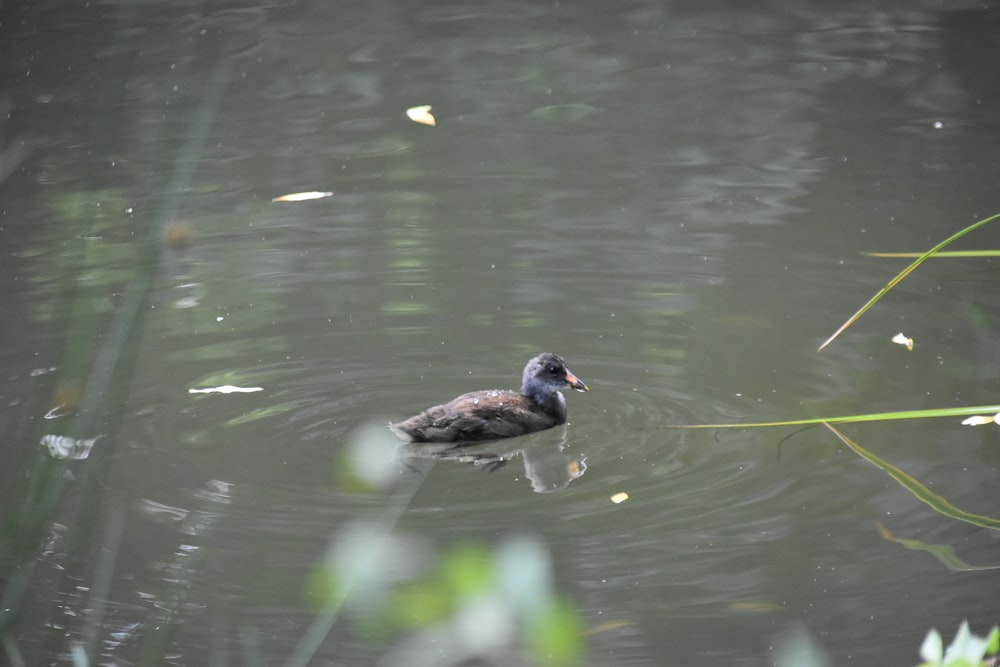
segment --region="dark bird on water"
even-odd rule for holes
[[[583,392],[589,391],[588,387],[570,371],[561,356],[546,352],[531,359],[524,368],[520,392],[505,390],[489,390],[466,393],[445,404],[434,406],[417,415],[388,426],[396,435],[407,442],[468,442],[490,440],[519,436],[564,424],[567,418],[566,401],[559,389],[570,388]]]

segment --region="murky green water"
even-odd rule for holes
[[[927,263],[842,338],[818,354],[815,348],[905,263],[863,256],[863,252],[923,250],[996,209],[999,144],[996,11],[922,7],[385,4],[3,7],[1,69],[3,655],[11,664],[460,664],[465,602],[443,602],[443,584],[427,573],[460,571],[462,548],[497,555],[496,568],[546,572],[517,535],[550,556],[544,600],[564,600],[583,651],[572,664],[625,665],[773,664],[788,634],[802,628],[837,664],[916,664],[922,635],[933,626],[948,636],[967,617],[976,632],[998,622],[993,572],[965,566],[999,566],[996,532],[941,516],[823,429],[678,431],[668,425],[726,423],[996,403],[1000,317],[996,260],[965,258]],[[444,455],[427,450],[391,467],[385,487],[366,487],[348,463],[357,434],[472,389],[515,388],[527,358],[544,349],[563,355],[590,392],[568,395],[569,425],[525,438]],[[851,426],[853,439],[958,507],[997,518],[996,427],[958,427],[956,419]],[[535,661],[530,629],[480,604],[490,665]],[[373,524],[392,558],[358,549],[377,576],[330,565]],[[95,442],[86,459],[61,461],[39,444],[44,435]],[[331,590],[345,591],[345,604],[328,629],[316,601]],[[1000,238],[990,226],[965,240],[965,248],[995,248]],[[428,103],[437,119],[434,128],[409,121],[406,109]],[[333,192],[311,201],[272,203],[285,193]],[[431,609],[453,605],[452,625],[433,625]],[[407,622],[375,610],[374,590]],[[917,342],[912,352],[889,342],[903,330]],[[232,393],[191,393],[225,386],[259,390]]]

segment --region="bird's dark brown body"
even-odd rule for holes
[[[521,391],[497,390],[476,391],[459,396],[448,403],[432,407],[417,415],[391,425],[391,429],[403,440],[415,442],[469,442],[507,438],[547,429],[566,422],[567,414],[565,399],[559,390],[566,387],[589,392],[588,387],[568,370],[562,357],[551,353],[543,353],[529,361],[523,372]]]

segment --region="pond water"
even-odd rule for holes
[[[384,618],[456,553],[516,554],[511,570],[539,573],[535,587],[565,604],[583,639],[568,663],[599,665],[808,664],[781,656],[804,637],[834,664],[918,664],[922,636],[934,626],[949,638],[964,618],[982,635],[997,621],[998,532],[933,508],[824,428],[680,430],[676,425],[754,422],[997,403],[1000,281],[996,258],[943,259],[926,263],[822,353],[816,347],[908,261],[865,256],[865,252],[921,251],[1000,208],[1000,9],[993,3],[622,3],[132,3],[3,5],[0,9],[0,214],[3,326],[0,475],[3,514],[0,639],[8,664],[469,664],[533,664],[545,653],[524,636],[560,634],[526,626],[508,608],[451,601],[453,615],[428,612],[444,594],[414,605],[409,624]],[[561,354],[591,392],[568,392],[569,424],[523,438],[458,451],[422,448],[400,461],[383,425],[469,390],[517,387],[525,360],[545,349]],[[843,426],[846,436],[962,511],[995,519],[1000,450],[996,426],[963,427],[952,417]],[[994,223],[962,240],[960,249],[996,249],[1000,238]],[[391,464],[379,483],[355,470],[371,452]],[[430,104],[436,126],[411,122],[405,110]],[[304,201],[271,201],[300,191],[334,194]],[[890,340],[900,330],[916,340],[912,352]]]

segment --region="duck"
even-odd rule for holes
[[[567,405],[561,389],[569,388],[582,392],[589,392],[589,387],[569,370],[563,358],[551,352],[544,352],[529,360],[523,370],[521,391],[503,390],[484,390],[463,394],[446,403],[428,408],[419,414],[388,426],[403,442],[475,442],[515,437],[551,428],[567,421]]]

